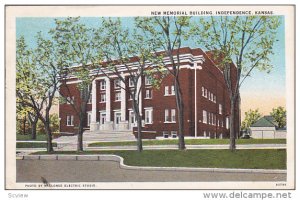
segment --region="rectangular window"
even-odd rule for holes
[[[89,96],[88,102],[86,103],[91,104],[92,102],[92,89],[90,85],[88,85],[88,88],[87,88],[90,93]]]
[[[102,93],[100,97],[100,102],[106,102],[106,94],[104,93]]]
[[[152,91],[150,89],[146,89],[145,92],[146,92],[145,97],[147,99],[151,99],[152,97]]]
[[[92,103],[92,99],[91,96],[92,96],[91,93],[87,103],[90,104]]]
[[[165,122],[169,122],[169,110],[167,109],[165,109]]]
[[[116,92],[115,95],[115,101],[121,101],[121,92]]]
[[[129,87],[134,87],[134,77],[129,77]]]
[[[215,104],[216,102],[216,95],[214,95],[214,100],[213,100]]]
[[[219,114],[222,114],[222,104],[219,104]]]
[[[207,89],[205,87],[205,96],[207,99]]]
[[[128,99],[131,100],[133,100],[134,94],[134,89],[131,89],[130,92]]]
[[[70,104],[74,104],[74,101],[75,97],[73,96],[71,97],[67,97],[67,101],[66,99],[67,102],[65,103]]]
[[[153,109],[151,108],[149,109],[145,109],[145,124],[152,124],[153,122]]]
[[[175,95],[175,88],[173,84],[171,87],[171,95]]]
[[[171,109],[171,122],[176,122],[176,109]]]
[[[226,117],[226,129],[229,129],[229,124],[230,122],[229,117]]]
[[[115,89],[119,89],[121,84],[121,83],[120,79],[115,79],[114,82],[114,87]]]
[[[207,121],[207,111],[203,110],[203,121],[202,119],[203,123],[205,123],[206,125]]]
[[[149,76],[145,76],[145,85],[151,85],[151,78]]]
[[[106,90],[106,81],[105,80],[101,80],[100,83],[100,90]]]
[[[211,100],[210,97],[212,96],[210,94],[212,93],[208,92],[208,99]]]
[[[171,131],[171,137],[173,138],[177,138],[177,131]]]
[[[205,90],[203,86],[202,87],[202,94],[203,98],[205,95]]]
[[[168,96],[169,94],[169,86],[165,86],[165,96]]]
[[[67,126],[73,126],[74,125],[73,120],[74,122],[74,116],[72,115],[67,115]]]
[[[89,128],[91,121],[91,113],[87,113],[87,125]]]
[[[163,138],[168,138],[169,136],[169,132],[167,131],[163,131]]]
[[[213,98],[214,94],[212,93],[211,92],[211,96],[210,100],[213,101],[213,100],[214,96]]]

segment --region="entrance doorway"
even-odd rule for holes
[[[114,115],[114,129],[117,130],[119,129],[119,125],[121,120],[121,112],[115,112]]]

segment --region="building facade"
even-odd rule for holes
[[[180,49],[180,73],[179,77],[184,105],[184,136],[207,138],[224,138],[229,137],[229,125],[230,103],[228,94],[222,72],[216,65],[211,56],[200,49],[193,49],[186,47]],[[92,84],[91,97],[87,106],[87,113],[85,121],[86,129],[101,134],[101,131],[136,131],[136,121],[132,106],[132,99],[128,92],[132,86],[129,76],[124,72],[123,76],[126,82],[120,81],[116,75],[112,74],[108,77],[102,73],[98,74]],[[162,82],[159,88],[154,88],[146,75],[143,79],[139,79],[138,85],[143,85],[139,100],[140,108],[142,114],[143,138],[156,138],[160,137],[169,138],[177,138],[178,125],[177,121],[178,113],[176,105],[173,76],[170,74],[163,78]],[[76,132],[79,123],[79,119],[73,107],[70,103],[61,103],[59,107],[60,127],[60,132]],[[73,77],[66,81],[67,87],[61,87],[61,93],[75,103],[79,102],[80,98],[80,93],[76,86],[80,81]],[[232,65],[232,79],[235,81],[236,66]]]

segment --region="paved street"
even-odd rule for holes
[[[151,170],[121,169],[119,163],[120,162],[108,161],[78,161],[56,160],[17,160],[17,182],[41,182],[42,177],[49,182],[181,182],[188,181],[192,182],[197,181],[197,182],[222,181],[286,181],[286,174],[259,173],[215,172],[184,171],[169,170],[167,171]]]

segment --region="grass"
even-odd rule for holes
[[[229,144],[229,139],[185,139],[186,146],[187,145],[208,145],[225,144]],[[237,144],[286,144],[286,140],[284,139],[240,139],[236,140]],[[136,145],[136,141],[125,141],[123,142],[102,142],[92,143],[87,146],[91,147],[112,146],[132,146]],[[143,141],[143,145],[177,145],[179,140],[175,139],[167,139],[165,140],[149,140]]]
[[[79,154],[77,155],[86,154],[111,154],[118,155],[124,158],[125,165],[138,166],[172,167],[190,167],[213,168],[235,168],[258,169],[286,169],[286,150],[282,149],[271,149],[241,150],[237,150],[233,152],[229,150],[209,150],[199,149],[197,150],[187,150],[183,151],[175,150],[145,150],[140,153],[136,151],[88,151],[80,153],[70,151],[68,152],[53,152],[56,154]],[[37,152],[33,154],[49,154],[46,152]]]
[[[47,143],[41,143],[25,142],[19,142],[17,143],[16,144],[16,148],[47,148]],[[57,147],[57,143],[52,143],[53,145],[53,147]]]
[[[20,141],[25,141],[34,140],[32,139],[30,134],[26,135],[17,134],[17,140]],[[33,141],[46,141],[47,139],[47,138],[46,134],[37,134],[36,137],[37,138]]]

